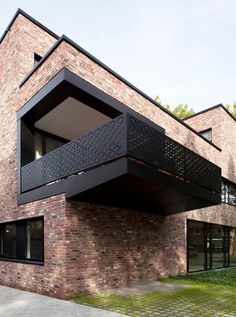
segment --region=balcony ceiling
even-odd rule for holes
[[[109,117],[94,109],[75,99],[71,97],[69,97],[61,103],[56,107],[35,123],[35,127],[39,129],[60,137],[68,140],[72,140],[91,130],[95,129],[97,127],[102,125],[111,120]]]

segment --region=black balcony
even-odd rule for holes
[[[57,183],[63,183],[65,192],[67,197],[84,201],[119,207],[143,210],[166,214],[174,213],[220,204],[221,176],[220,168],[160,132],[155,126],[129,114],[123,114],[100,127],[64,145],[21,168],[21,193],[25,193],[45,185],[49,188]]]

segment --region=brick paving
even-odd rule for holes
[[[170,283],[152,282],[147,282],[145,283],[131,285],[130,289],[126,288],[122,288],[117,290],[111,290],[111,294],[104,297],[101,302],[97,302],[97,305],[92,305],[94,306],[110,310],[133,317],[236,317],[236,305],[232,304],[232,292],[226,288],[213,288],[210,292],[200,286],[180,285]],[[149,290],[153,290],[154,287],[158,292],[149,293]],[[141,295],[136,295],[140,292]]]
[[[165,300],[161,299],[153,299],[151,303],[149,303],[148,308],[143,306],[142,298],[138,304],[130,308],[122,306],[118,309],[116,311],[129,316],[136,317],[236,317],[236,311],[229,312],[228,314],[227,310],[223,311],[219,306],[216,301],[210,302],[207,297],[199,296],[199,298],[195,298],[195,302],[198,300],[198,303],[194,303],[189,301],[189,298],[182,298],[177,301],[166,298]],[[227,301],[225,301],[225,305],[227,308]],[[222,300],[220,304],[222,305]]]

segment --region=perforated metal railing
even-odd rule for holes
[[[220,168],[160,132],[151,125],[129,114],[123,114],[100,127],[60,147],[38,159],[22,167],[21,172],[21,191],[25,192],[52,182],[63,179],[71,175],[79,173],[121,157],[130,157],[143,162],[149,165],[205,187],[216,192],[220,192],[221,180],[221,173]]]

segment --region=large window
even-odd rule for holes
[[[187,226],[188,236],[187,234],[188,246],[188,271],[190,272],[220,268],[232,266],[236,266],[236,229],[226,226],[219,225],[196,221],[188,220]]]
[[[63,139],[44,132],[39,130],[37,130],[34,135],[35,149],[35,159],[37,159],[68,142],[68,141]]]
[[[36,218],[34,219],[30,219],[7,223],[0,224],[0,257],[2,258],[19,260],[30,261],[34,261],[43,262],[44,255],[43,254],[44,250],[43,243],[43,218]]]
[[[236,206],[236,184],[233,183],[223,178],[222,179],[222,183],[221,200],[224,204],[225,203],[235,206]]]

